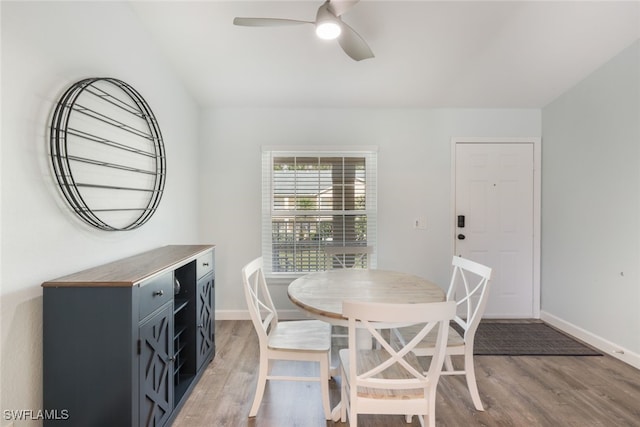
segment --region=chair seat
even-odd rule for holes
[[[275,350],[284,350],[309,352],[310,351],[325,352],[329,351],[331,344],[331,324],[317,320],[303,320],[301,321],[293,321],[279,322],[276,327],[269,335],[268,348]]]
[[[449,327],[447,346],[448,348],[457,347],[464,347],[465,343],[463,338],[455,328]],[[420,342],[416,345],[415,349],[426,349],[435,347],[435,344],[437,336],[437,331],[433,330]],[[407,343],[420,331],[420,328],[416,326],[410,326],[397,329]]]
[[[424,398],[424,388],[402,389],[397,389],[362,387],[358,387],[358,396],[373,399],[396,399],[400,400]],[[389,354],[384,350],[360,350],[358,353],[358,366],[360,371],[365,372],[379,365],[389,358]],[[396,363],[376,376],[378,378],[415,380],[415,377],[408,372],[402,367]],[[339,351],[339,356],[345,372],[349,372],[349,349],[343,349]],[[422,373],[423,369],[416,356],[410,353],[403,358],[418,371]],[[343,380],[348,381],[348,375]]]

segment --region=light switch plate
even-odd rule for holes
[[[414,220],[414,227],[415,229],[426,230],[427,228],[427,222],[426,217],[419,217]]]

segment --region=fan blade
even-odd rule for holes
[[[347,12],[360,1],[358,0],[328,0],[328,8],[335,16],[339,16]]]
[[[338,42],[346,54],[357,61],[375,57],[373,53],[363,38],[354,30],[349,26],[340,20],[340,24],[342,28],[342,32],[338,38]]]
[[[314,23],[309,21],[304,21],[287,19],[271,18],[251,18],[235,17],[233,23],[235,25],[241,26],[258,27],[283,26],[296,25]]]

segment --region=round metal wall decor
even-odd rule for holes
[[[156,210],[162,197],[166,175],[165,150],[159,126],[149,106],[139,93],[125,82],[112,78],[89,78],[77,82],[67,89],[58,102],[52,118],[50,133],[50,155],[54,173],[59,187],[67,203],[82,220],[99,229],[111,231],[136,229],[149,220]]]

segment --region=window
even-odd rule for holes
[[[377,154],[375,150],[359,151],[284,151],[265,149],[263,153],[263,194],[262,215],[263,257],[265,261],[265,273],[272,275],[282,275],[326,270],[338,265],[369,267],[375,267],[375,253],[365,253],[365,248],[375,248],[376,238],[376,182]],[[346,252],[335,257],[336,248],[356,248],[353,254]]]

